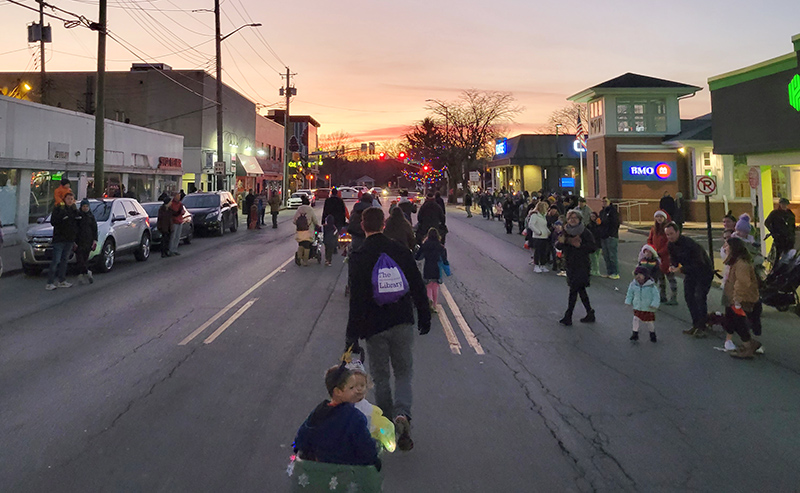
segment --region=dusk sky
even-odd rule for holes
[[[800,0],[762,0],[758,2],[705,1],[639,2],[616,0],[547,2],[508,0],[481,2],[470,0],[323,1],[271,2],[252,0],[222,0],[223,35],[247,22],[262,22],[261,28],[241,30],[223,42],[223,80],[253,100],[273,108],[280,107],[281,73],[290,66],[298,93],[291,106],[292,114],[310,114],[321,123],[320,135],[342,130],[354,136],[356,142],[398,138],[406,127],[426,116],[425,99],[454,100],[463,89],[510,91],[524,109],[510,135],[533,131],[542,126],[551,112],[568,104],[566,97],[628,71],[704,87],[698,95],[681,103],[682,118],[691,118],[711,111],[707,78],[792,52],[791,36],[800,33]],[[214,73],[213,13],[191,13],[192,9],[213,8],[213,0],[109,0],[109,31],[145,61],[166,63],[177,69],[207,68]],[[38,72],[38,45],[27,45],[26,24],[38,20],[38,14],[4,0],[0,0],[0,27],[5,34],[0,52],[1,70]],[[97,34],[81,26],[66,30],[62,22],[51,18],[54,42],[47,47],[47,70],[95,70]],[[131,62],[142,62],[112,39],[108,42],[108,70],[129,70]],[[53,5],[96,21],[97,0],[50,0]],[[36,9],[34,0],[17,0]]]

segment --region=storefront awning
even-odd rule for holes
[[[257,177],[263,174],[261,167],[254,156],[251,156],[236,154],[236,176],[242,176]]]

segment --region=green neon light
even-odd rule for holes
[[[790,104],[795,110],[800,111],[800,75],[796,74],[788,85],[789,101]]]

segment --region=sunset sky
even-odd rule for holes
[[[293,73],[298,93],[291,106],[292,114],[310,114],[321,123],[320,135],[343,130],[359,141],[397,139],[406,127],[426,116],[425,99],[454,100],[462,89],[510,91],[524,109],[510,135],[533,131],[542,126],[551,112],[568,104],[566,97],[628,71],[704,87],[703,91],[682,103],[682,117],[691,118],[711,111],[707,78],[792,52],[791,37],[800,32],[800,0],[765,0],[749,2],[675,0],[671,2],[613,0],[554,2],[511,0],[480,2],[473,0],[365,0],[270,2],[259,0],[221,0],[223,35],[245,23],[260,22],[263,27],[244,29],[223,42],[224,81],[255,101],[277,109],[283,103],[278,93],[287,64]],[[131,62],[164,62],[177,69],[207,68],[214,72],[213,14],[191,9],[213,9],[213,0],[109,0],[109,31],[136,55],[113,40],[108,41],[108,70],[129,70]],[[0,56],[1,70],[38,72],[38,45],[27,44],[26,24],[38,20],[38,14],[4,0],[0,0],[0,27],[4,33]],[[62,21],[51,19],[53,43],[48,45],[46,64],[47,70],[95,70],[97,34],[83,27],[65,28]],[[97,0],[50,0],[51,4],[94,21],[98,11]],[[34,0],[16,0],[37,9]],[[59,11],[58,16],[74,18]]]

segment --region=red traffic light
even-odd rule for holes
[[[429,165],[425,164],[422,168],[423,172],[428,172],[432,169],[431,168]]]
[[[383,152],[383,151],[379,153],[379,159],[381,160],[385,160],[386,158],[386,152]]]
[[[402,151],[400,151],[398,155],[398,159],[405,160],[407,156],[406,152]]]

